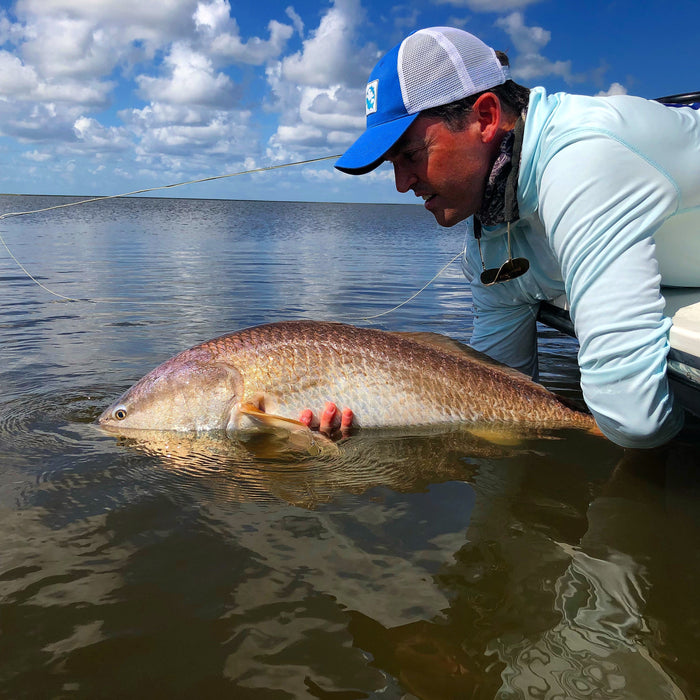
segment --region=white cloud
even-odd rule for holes
[[[221,163],[254,157],[259,151],[259,135],[251,120],[251,111],[233,109],[241,90],[224,70],[233,62],[261,63],[277,57],[294,31],[292,23],[303,29],[300,18],[289,8],[290,25],[270,20],[267,40],[252,37],[243,41],[226,0],[161,0],[149,3],[142,0],[19,0],[14,9],[15,22],[0,12],[0,37],[16,50],[0,51],[0,133],[23,142],[46,142],[50,148],[31,151],[25,159],[42,163],[49,153],[84,153],[93,160],[132,149],[144,170],[163,173],[163,166],[206,170],[208,161]],[[142,69],[134,79],[140,95],[150,103],[141,109],[122,109],[117,113],[122,126],[102,125],[93,111],[106,109],[115,95],[116,80],[137,65]],[[220,36],[238,38],[237,49],[228,48],[228,56],[216,55],[210,44]],[[134,178],[134,168],[123,168]]]
[[[41,80],[33,66],[24,65],[18,57],[6,51],[0,51],[0,99],[5,98],[21,101],[62,102],[94,107],[104,107],[114,86],[113,82],[78,80],[71,78]]]
[[[303,43],[301,50],[268,67],[266,73],[274,98],[273,108],[279,113],[277,130],[268,143],[268,156],[278,161],[299,159],[338,151],[339,144],[350,144],[364,128],[364,88],[368,74],[380,54],[373,44],[356,44],[356,38],[364,19],[359,0],[335,0],[332,6],[322,17],[318,26]]]
[[[62,17],[86,20],[96,26],[109,27],[118,27],[124,42],[128,43],[135,40],[152,41],[160,45],[165,41],[185,35],[191,27],[191,17],[197,6],[197,0],[159,0],[155,2],[146,2],[137,0],[18,0],[15,10],[17,17],[38,19],[48,17],[58,18]]]
[[[304,33],[304,23],[302,19],[299,14],[295,11],[293,7],[289,6],[285,9],[285,13],[289,18],[292,22],[295,30],[299,35],[299,36],[303,37]]]
[[[310,38],[304,41],[302,50],[282,60],[282,73],[283,79],[296,83],[324,87],[330,85],[351,83],[357,81],[364,83],[371,67],[367,65],[367,53],[359,52],[353,42],[356,28],[363,20],[363,11],[358,0],[335,0],[333,7],[323,16],[319,25]]]
[[[194,50],[188,45],[179,42],[174,44],[164,61],[164,66],[169,74],[162,78],[141,75],[136,78],[141,94],[148,100],[173,104],[209,105],[224,107],[233,104],[233,85],[230,79],[222,72],[215,73],[211,60],[206,56]]]
[[[106,106],[109,100],[109,95],[115,83],[94,81],[88,82],[83,82],[71,79],[59,82],[45,82],[38,85],[34,95],[38,100],[71,103],[87,108],[102,108]]]
[[[36,17],[27,28],[25,41],[20,48],[24,61],[34,66],[42,78],[49,79],[65,76],[72,77],[90,77],[108,74],[116,63],[113,51],[116,47],[108,32],[95,25],[89,20],[64,17]]]
[[[142,171],[162,176],[167,168],[181,171],[236,168],[245,160],[254,166],[261,153],[262,125],[253,122],[251,110],[235,108],[246,89],[260,107],[273,114],[267,155],[292,160],[334,152],[352,141],[364,126],[363,93],[366,76],[379,55],[374,45],[356,41],[365,16],[360,0],[334,0],[318,14],[316,27],[308,30],[300,14],[292,6],[280,7],[278,16],[268,17],[264,34],[243,36],[229,0],[160,0],[154,3],[132,0],[18,0],[11,11],[0,12],[0,38],[6,42],[0,52],[0,133],[23,143],[44,143],[48,146],[29,151],[24,159],[33,163],[49,161],[49,154],[63,154],[60,167],[68,163],[65,153],[77,158],[83,153],[92,172],[111,153],[115,157],[110,172],[122,171],[136,178],[138,169],[119,166],[121,154],[132,152]],[[107,124],[114,116],[97,116],[123,95],[126,77],[136,88],[135,93],[149,104],[117,111],[117,125]],[[291,56],[284,55],[291,38],[301,37],[302,48]],[[267,82],[254,83],[263,76],[255,67],[265,65]],[[259,88],[267,85],[267,95],[260,96]]]
[[[156,2],[143,2],[139,0],[101,0],[95,3],[82,0],[19,0],[15,10],[19,22],[15,26],[15,41],[25,62],[34,66],[43,78],[69,76],[86,78],[107,75],[118,65],[128,65],[145,58],[152,58],[157,50],[167,46],[170,42],[190,36],[193,31],[191,16],[195,8],[196,0],[160,0]]]
[[[598,92],[596,96],[603,96],[622,95],[629,94],[627,90],[624,86],[617,82],[613,82],[607,90]]]
[[[211,50],[217,55],[233,59],[239,62],[254,65],[262,65],[271,60],[276,58],[281,54],[294,30],[291,26],[272,20],[268,24],[270,38],[266,40],[254,37],[243,43],[236,28],[235,33],[227,33],[221,34],[214,38],[211,44]]]
[[[326,130],[331,129],[362,130],[365,125],[364,115],[358,114],[356,109],[357,91],[337,87],[329,90],[323,90],[309,87],[302,89],[299,112],[302,122],[315,125]]]
[[[34,142],[49,143],[54,142],[58,143],[75,141],[75,136],[72,127],[75,120],[80,114],[80,105],[46,102],[39,102],[33,103],[29,101],[9,100],[0,102],[0,134],[17,140],[21,143],[30,143]]]
[[[322,131],[316,127],[306,124],[300,124],[293,126],[280,126],[276,135],[278,141],[283,144],[288,145],[310,145],[314,146],[322,142],[324,135]]]
[[[118,116],[133,129],[144,130],[156,126],[170,125],[175,124],[196,125],[206,123],[210,115],[210,110],[194,106],[153,103],[141,109],[121,110]]]
[[[32,151],[23,153],[23,157],[27,159],[38,163],[47,161],[53,158],[53,154],[45,151],[39,151],[36,150]]]
[[[526,26],[521,12],[514,12],[507,16],[497,19],[495,24],[508,34],[518,52],[517,59],[512,62],[511,68],[514,79],[527,83],[544,76],[553,75],[559,76],[568,82],[574,82],[580,80],[580,76],[573,75],[571,67],[571,61],[551,61],[541,54],[541,50],[548,44],[551,38],[551,32],[540,27],[534,26]]]
[[[94,119],[82,116],[75,121],[73,129],[81,149],[100,153],[126,151],[132,144],[124,128],[111,127],[105,128]]]
[[[38,77],[35,70],[31,67],[24,65],[19,58],[4,50],[0,52],[0,96],[7,97],[18,97],[29,96],[36,90],[38,83]]]
[[[237,21],[229,15],[231,9],[228,0],[213,0],[209,2],[199,2],[193,18],[198,31],[205,36],[208,48],[214,55],[250,65],[261,65],[280,56],[295,29],[291,26],[272,19],[267,26],[270,37],[266,40],[253,36],[245,42],[241,37]]]
[[[152,105],[140,110],[132,110],[128,113],[122,113],[123,120],[139,140],[138,152],[141,160],[157,158],[160,154],[190,156],[193,162],[204,157],[216,156],[217,160],[247,157],[256,154],[259,147],[257,136],[251,122],[252,113],[248,111],[196,110],[159,105]]]
[[[462,7],[467,8],[474,12],[491,12],[495,13],[506,12],[523,8],[541,1],[542,0],[433,0],[437,5],[446,4],[457,7]]]
[[[12,40],[11,37],[11,33],[13,25],[8,18],[4,10],[0,10],[0,45],[3,45]]]
[[[157,3],[145,3],[132,0],[102,0],[95,2],[80,0],[19,0],[14,9],[17,21],[12,22],[3,13],[0,31],[8,44],[15,47],[14,52],[4,51],[0,54],[0,96],[10,96],[15,99],[41,103],[70,103],[84,111],[106,108],[116,84],[111,78],[117,67],[153,54],[184,29],[183,21],[193,12],[194,0],[167,0]],[[75,114],[64,112],[57,115],[66,117],[65,129],[71,129]]]
[[[392,6],[393,27],[399,31],[402,38],[419,26],[418,22],[421,12],[419,7],[409,8],[403,5]],[[446,26],[456,26],[454,23],[450,23]]]
[[[197,29],[212,32],[224,29],[230,21],[230,3],[226,0],[214,0],[211,2],[198,2],[196,10],[193,17]]]

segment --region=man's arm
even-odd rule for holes
[[[546,165],[539,187],[540,214],[550,243],[560,263],[580,348],[579,361],[584,398],[604,434],[621,446],[648,448],[664,444],[680,430],[683,420],[682,408],[675,405],[666,374],[670,320],[663,315],[664,302],[660,292],[660,280],[653,236],[659,225],[676,210],[677,190],[666,174],[630,148],[609,137],[592,135],[560,150]]]
[[[480,283],[481,258],[478,246],[473,236],[473,225],[471,219],[467,226],[467,236],[462,267],[471,289],[474,318],[474,326],[469,345],[495,359],[528,375],[537,381],[538,375],[536,320],[539,303],[533,303],[532,298],[522,292],[519,280],[487,286]],[[507,250],[504,233],[501,242],[490,251],[491,245],[484,244],[482,254],[498,256],[493,259],[487,259],[487,266],[498,266],[507,258]]]
[[[537,381],[538,373],[536,323],[538,305],[526,303],[508,306],[492,306],[486,295],[481,295],[474,285],[472,290],[474,313],[474,329],[468,344],[473,348],[495,359],[528,375]]]

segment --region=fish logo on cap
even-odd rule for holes
[[[367,84],[366,91],[366,115],[376,113],[377,109],[377,98],[378,80],[375,80]]]

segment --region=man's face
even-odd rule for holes
[[[493,148],[491,144],[483,141],[478,120],[471,115],[463,130],[451,131],[442,119],[434,117],[419,116],[385,157],[394,167],[396,187],[399,192],[413,191],[425,200],[425,208],[432,213],[441,226],[450,227],[476,213],[481,207],[486,180],[491,166]]]

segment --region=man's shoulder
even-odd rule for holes
[[[683,109],[684,115],[679,112],[680,108],[673,108],[654,100],[628,94],[590,96],[561,92],[549,93],[543,88],[532,89],[526,122],[525,141],[529,146],[543,139],[549,141],[560,139],[572,140],[596,134],[618,138],[622,141],[645,141],[651,137],[657,138],[664,128],[674,129],[682,118],[692,118],[700,122],[700,110]],[[653,131],[657,126],[661,132]]]

